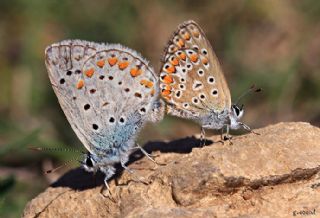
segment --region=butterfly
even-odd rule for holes
[[[114,164],[120,162],[124,168],[128,169],[125,165],[135,145],[135,139],[138,133],[147,121],[156,122],[162,119],[164,113],[159,98],[159,80],[153,69],[143,57],[135,51],[118,44],[102,44],[80,40],[65,40],[47,47],[45,53],[45,61],[51,84],[66,117],[75,133],[88,151],[82,163],[84,169],[90,172],[95,172],[99,170],[105,174],[104,183],[109,190],[107,181],[115,172]]]
[[[227,138],[229,138],[229,128],[234,129],[244,128],[251,131],[250,127],[239,121],[244,113],[243,106],[239,106],[231,103],[231,97],[229,88],[218,60],[210,44],[203,31],[196,22],[191,20],[180,24],[170,39],[165,49],[165,53],[162,59],[162,64],[160,72],[160,85],[161,95],[167,104],[167,113],[176,116],[193,120],[201,125],[201,137],[204,138],[204,129],[227,129]]]

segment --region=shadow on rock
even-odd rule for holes
[[[95,174],[87,172],[82,168],[80,167],[76,169],[71,170],[65,174],[50,186],[53,187],[67,187],[71,188],[75,190],[83,190],[90,189],[95,187],[104,185],[103,181],[104,177],[103,173],[99,172]],[[150,142],[145,145],[144,148],[149,154],[155,151],[158,151],[162,153],[190,153],[193,148],[202,146],[200,140],[194,137],[185,138],[173,141],[167,143],[163,142]],[[144,154],[138,149],[138,150],[132,153],[128,162],[127,165],[129,165],[134,162],[143,158]],[[124,170],[119,163],[115,165],[116,172],[114,176],[110,180],[120,177]],[[204,147],[213,143],[211,140],[205,140]]]

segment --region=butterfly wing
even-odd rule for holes
[[[132,50],[119,45],[111,44],[101,44],[78,40],[67,40],[49,46],[46,50],[46,65],[52,86],[58,98],[60,104],[68,120],[76,134],[84,145],[90,152],[103,153],[109,148],[120,146],[132,139],[139,130],[145,121],[149,120],[149,114],[151,113],[158,94],[158,81],[153,69],[149,66],[147,61],[139,54]]]
[[[187,21],[180,25],[171,38],[165,50],[165,54],[162,60],[163,64],[161,68],[160,79],[160,87],[162,96],[168,104],[169,108],[169,113],[183,117],[197,117],[207,115],[209,111],[220,112],[231,107],[231,101],[230,92],[221,68],[218,60],[210,44],[201,28],[193,21]]]

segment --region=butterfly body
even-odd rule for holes
[[[112,176],[114,172],[113,165],[119,162],[124,165],[127,161],[134,145],[136,136],[147,121],[157,121],[162,119],[163,113],[158,97],[159,90],[157,77],[147,61],[135,51],[118,44],[102,44],[79,40],[66,40],[47,47],[46,52],[46,65],[52,86],[65,115],[75,133],[88,151],[83,164],[84,168],[89,171],[95,171],[100,170],[106,174],[106,180]]]
[[[201,28],[193,21],[187,21],[180,25],[174,33],[165,49],[165,53],[162,60],[163,64],[160,73],[160,87],[162,98],[167,102],[167,112],[172,115],[193,120],[200,124],[202,128],[215,129],[221,129],[227,126],[228,128],[237,129],[243,125],[238,121],[243,114],[243,109],[231,104],[231,94],[219,62],[210,44]]]

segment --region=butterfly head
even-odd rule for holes
[[[231,107],[230,121],[231,123],[230,127],[233,129],[237,129],[241,127],[241,123],[239,121],[242,117],[244,113],[244,109],[242,104],[239,108],[239,106],[235,104],[234,103]]]
[[[93,155],[89,152],[85,155],[84,162],[83,160],[82,165],[86,171],[91,172],[96,172],[98,168],[96,162],[92,156]]]

